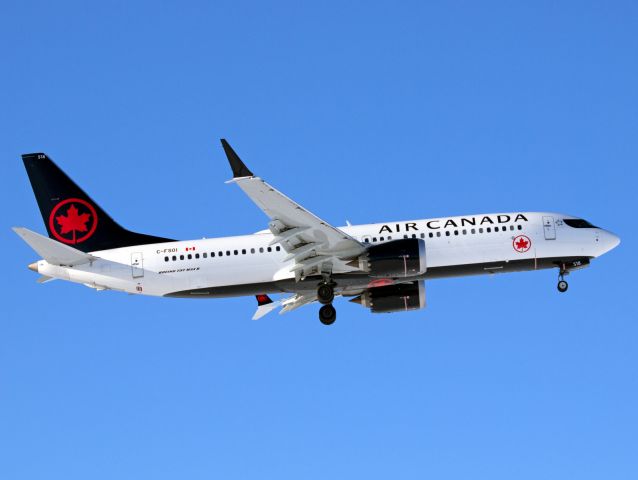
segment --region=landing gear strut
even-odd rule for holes
[[[319,318],[322,324],[326,325],[330,325],[334,323],[336,319],[336,310],[332,304],[326,304],[321,307],[319,311]]]
[[[568,274],[570,272],[566,271],[562,265],[559,274],[559,280],[557,286],[558,291],[562,293],[566,292],[568,289],[568,283],[564,280],[564,276]]]

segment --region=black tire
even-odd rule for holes
[[[557,288],[559,292],[563,293],[567,291],[568,289],[568,284],[566,281],[562,280],[560,280],[557,285]]]
[[[326,325],[330,325],[334,323],[336,319],[336,310],[332,304],[328,304],[321,307],[319,311],[319,318],[322,324]]]
[[[333,287],[329,284],[324,283],[320,284],[317,290],[317,296],[319,303],[324,305],[331,304],[334,299],[334,291]]]

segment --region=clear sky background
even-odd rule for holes
[[[0,479],[416,478],[459,479],[629,479],[638,475],[638,336],[635,277],[638,132],[638,6],[637,2],[230,2],[1,2],[0,7],[0,113],[2,292],[0,331]],[[568,294],[556,292],[556,270],[427,282],[428,308],[408,314],[373,315],[358,305],[338,300],[338,322],[328,329],[318,322],[316,305],[252,323],[255,299],[189,300],[150,298],[96,291],[61,281],[39,286],[26,266],[38,257],[11,230],[14,225],[45,231],[19,154],[46,151],[120,223],[136,231],[182,239],[250,233],[266,227],[266,218],[236,186],[223,184],[232,175],[217,139],[227,137],[252,170],[315,213],[336,225],[487,212],[545,210],[576,214],[621,236],[621,246],[570,277]]]

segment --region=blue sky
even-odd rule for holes
[[[634,2],[109,2],[22,2],[0,5],[0,130],[2,225],[0,235],[4,256],[0,329],[0,477],[9,479],[318,478],[634,478],[638,467],[637,313],[633,267],[636,249],[635,190],[638,150],[638,4]],[[9,230],[15,224],[45,232],[19,154],[44,150],[123,225],[142,232],[184,239],[248,233],[265,228],[266,218],[235,186],[223,184],[231,174],[217,139],[227,137],[252,170],[320,216],[336,225],[486,212],[548,210],[579,215],[622,236],[622,246],[571,276],[569,293],[557,294],[555,271],[432,281],[427,284],[428,308],[415,313],[373,316],[357,305],[339,301],[337,324],[327,329],[318,323],[315,306],[252,323],[253,298],[200,301],[134,297],[91,290],[61,281],[39,286],[26,266],[37,256]]]

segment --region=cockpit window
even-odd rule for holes
[[[576,228],[598,228],[593,225],[587,221],[583,219],[564,219],[565,224],[566,224],[571,227]]]

